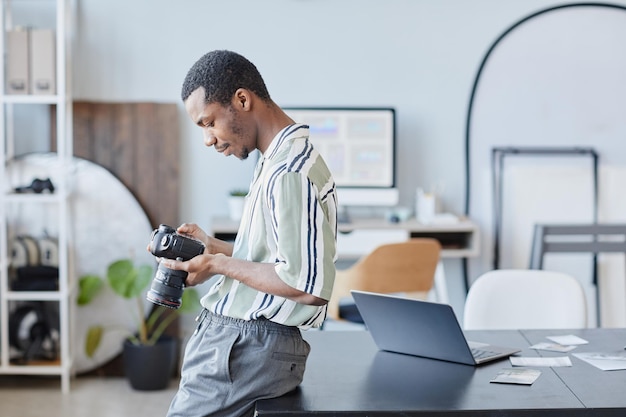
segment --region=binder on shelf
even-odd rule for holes
[[[6,94],[15,95],[29,94],[30,81],[29,76],[29,30],[23,28],[6,31],[7,39],[7,55],[6,78]]]
[[[30,81],[31,85],[30,90],[31,94],[40,95],[52,95],[56,94],[55,59],[55,35],[53,30],[49,29],[31,29],[30,38],[30,69],[31,73]]]

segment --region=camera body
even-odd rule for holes
[[[178,234],[175,229],[167,225],[161,224],[158,228],[153,231],[151,236],[150,245],[151,253],[158,257],[186,261],[194,257],[203,253],[205,249],[205,245],[199,240]],[[184,271],[170,269],[159,264],[156,274],[146,298],[153,303],[177,310],[180,306],[186,278],[188,274]]]

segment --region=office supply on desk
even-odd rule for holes
[[[511,368],[507,368],[501,370],[496,376],[496,377],[489,382],[493,383],[516,384],[527,385],[532,385],[535,381],[540,375],[542,371],[531,369]]]
[[[437,212],[437,198],[434,193],[430,193],[424,192],[424,190],[418,187],[416,194],[416,217],[419,222],[426,225],[431,224],[433,219]]]
[[[513,366],[526,367],[571,367],[572,365],[570,358],[567,356],[562,356],[560,357],[509,357],[510,361]]]
[[[574,356],[602,370],[608,371],[621,370],[626,370],[626,352],[620,351],[615,351],[613,352],[587,352],[574,354]]]
[[[587,340],[583,339],[578,336],[570,334],[565,335],[561,335],[547,336],[546,338],[556,343],[563,345],[567,345],[571,346],[588,344],[589,342]]]
[[[554,343],[542,342],[529,347],[530,349],[550,351],[555,352],[566,353],[576,348],[576,346],[571,346]]]
[[[497,346],[467,340],[452,309],[448,304],[436,303],[381,294],[358,291],[351,291],[354,299],[368,329],[378,347],[383,350],[411,355],[472,365],[476,365],[507,357],[521,351],[520,349]]]

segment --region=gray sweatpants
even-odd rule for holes
[[[264,319],[247,321],[214,314],[205,309],[199,317],[198,327],[186,346],[179,389],[170,406],[167,417],[244,416],[254,416],[254,404],[256,400],[280,396],[294,389],[301,383],[310,347],[308,343],[304,341],[298,328],[280,325]]]

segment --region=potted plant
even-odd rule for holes
[[[240,221],[243,213],[245,198],[248,192],[244,189],[234,189],[229,192],[229,197],[228,201],[230,217],[233,221]]]
[[[152,390],[163,389],[168,385],[176,360],[177,343],[175,339],[163,334],[179,314],[199,310],[199,297],[196,289],[184,289],[181,306],[176,310],[154,305],[150,310],[146,309],[144,300],[146,291],[151,282],[154,269],[148,265],[135,265],[131,259],[122,259],[113,262],[108,266],[105,280],[96,275],[83,275],[79,281],[78,305],[88,305],[101,291],[105,285],[109,286],[113,293],[123,298],[134,302],[129,303],[130,313],[136,322],[136,331],[132,333],[125,329],[128,334],[123,346],[124,369],[132,387],[139,390]],[[92,357],[99,346],[106,327],[96,324],[88,329],[85,344],[86,356]]]

